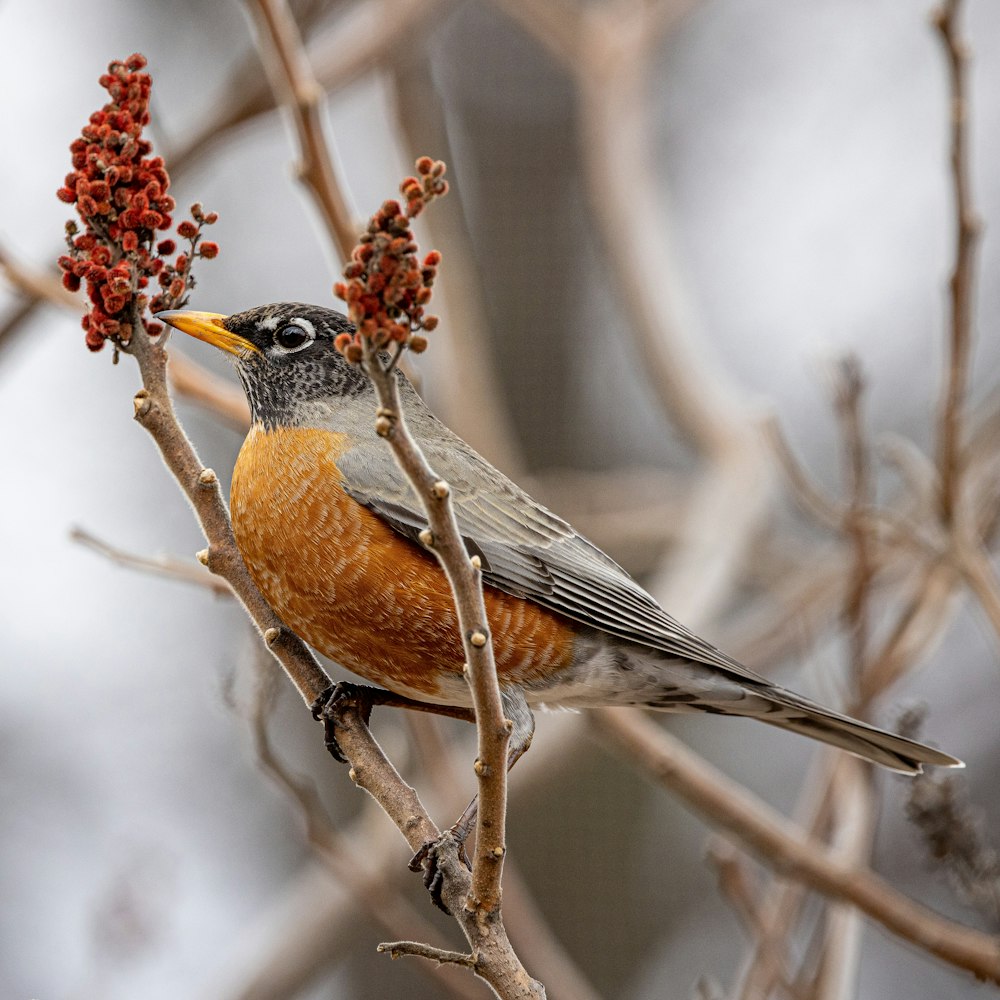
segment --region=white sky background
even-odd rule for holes
[[[0,661],[0,996],[61,999],[195,996],[255,918],[273,903],[305,856],[297,821],[250,761],[246,725],[223,704],[223,685],[246,652],[241,613],[188,588],[118,570],[67,541],[74,523],[133,551],[190,554],[202,546],[192,516],[130,412],[137,376],[128,358],[113,369],[109,351],[92,357],[74,320],[44,309],[0,355],[0,439],[5,457],[0,524]],[[923,4],[886,0],[813,2],[704,2],[664,47],[657,82],[657,148],[680,257],[706,337],[740,384],[771,401],[816,474],[832,483],[834,431],[818,362],[828,352],[856,349],[871,378],[871,424],[928,441],[928,401],[936,387],[951,244],[942,61]],[[104,94],[95,81],[109,59],[140,50],[150,58],[160,146],[208,113],[229,62],[248,44],[246,25],[238,4],[8,1],[0,7],[0,126],[8,139],[0,158],[0,238],[9,250],[37,267],[54,259],[68,210],[53,195],[69,165],[67,146]],[[197,198],[223,217],[214,232],[223,254],[200,268],[195,308],[228,311],[279,298],[329,302],[333,269],[307,199],[293,184],[286,134],[272,123],[228,144],[174,190],[181,208]],[[470,8],[441,29],[438,75],[453,113],[477,106],[550,122],[567,106],[533,47],[492,15]],[[633,971],[634,997],[660,996],[666,976],[686,989],[701,970],[728,977],[739,945],[724,903],[706,896],[700,828],[657,799],[654,826],[638,838],[656,872],[676,867],[697,908],[681,912],[656,964]],[[996,384],[999,367],[996,227],[1000,221],[1000,9],[978,0],[966,20],[976,54],[973,82],[975,191],[987,226],[980,266],[976,392]],[[592,363],[580,433],[597,453],[660,461],[673,451],[613,339],[595,329],[610,318],[598,279],[580,296],[577,315]],[[914,689],[949,706],[934,732],[948,749],[984,763],[972,780],[984,792],[995,778],[994,707],[1000,692],[993,641],[972,615],[947,647],[961,689],[940,669]],[[354,202],[365,214],[391,191],[407,167],[393,144],[386,98],[376,81],[352,88],[331,105],[331,122]],[[724,733],[685,722],[683,735],[780,803],[807,756],[797,741],[736,726]],[[909,999],[977,996],[980,988],[900,948],[865,960],[861,996],[873,996],[890,975]],[[120,962],[110,961],[93,939],[94,917],[124,885],[132,887],[151,934]],[[227,480],[238,438],[189,408],[183,414],[205,460]],[[293,746],[322,774],[329,773],[304,714],[289,700],[282,714]],[[423,981],[396,966],[388,973],[416,999]],[[355,809],[336,773],[329,792],[339,813]],[[465,40],[465,59],[444,52],[449,39]],[[434,390],[434,350],[427,355],[428,386]],[[332,995],[360,997],[357,981]],[[919,860],[897,874],[919,880]],[[205,349],[197,359],[225,370]],[[723,926],[718,942],[702,928]],[[879,859],[895,872],[892,850]]]

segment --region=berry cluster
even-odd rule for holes
[[[437,326],[437,316],[425,315],[424,308],[429,303],[441,256],[436,250],[428,253],[421,264],[417,257],[418,249],[410,224],[431,200],[446,193],[449,186],[444,178],[445,164],[425,156],[416,161],[417,177],[407,177],[399,188],[407,203],[404,211],[396,200],[386,201],[372,218],[344,271],[345,281],[334,285],[334,293],[347,303],[349,315],[356,328],[355,334],[342,333],[336,338],[335,346],[350,361],[358,363],[363,357],[361,338],[365,337],[378,349],[395,342],[419,353],[427,347],[427,340],[419,331],[429,332]]]
[[[161,324],[141,318],[148,305],[154,311],[182,306],[194,284],[190,263],[197,257],[210,258],[218,254],[218,245],[201,239],[202,227],[216,222],[216,213],[204,213],[199,205],[192,206],[193,221],[181,222],[176,234],[189,245],[173,260],[168,259],[178,250],[174,240],[156,235],[171,228],[175,201],[168,193],[170,182],[162,157],[151,157],[152,145],[141,133],[149,121],[150,75],[141,71],[147,60],[136,53],[123,62],[112,62],[100,82],[110,96],[109,102],[92,116],[70,148],[73,168],[56,194],[63,201],[76,206],[84,231],[72,220],[66,224],[68,252],[59,258],[65,288],[76,292],[85,280],[90,307],[82,322],[88,348],[99,351],[109,338],[117,345],[127,345],[138,320],[152,337],[162,332]],[[144,291],[155,276],[160,290],[152,297]]]

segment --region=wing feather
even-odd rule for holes
[[[758,681],[763,679],[674,621],[617,563],[475,454],[448,441],[421,444],[433,468],[451,470],[448,477],[457,522],[469,551],[481,553],[485,583],[515,596],[523,597],[589,627],[671,654],[710,664],[742,678]],[[337,460],[347,493],[382,518],[394,529],[414,541],[428,522],[409,484],[386,449],[359,446]],[[464,467],[454,472],[456,454],[461,456]]]

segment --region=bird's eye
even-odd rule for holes
[[[290,324],[278,329],[274,335],[274,343],[285,351],[294,351],[304,347],[311,343],[313,338],[311,334],[302,327],[296,324]]]

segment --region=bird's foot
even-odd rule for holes
[[[312,704],[311,711],[315,720],[324,722],[326,750],[340,763],[349,763],[342,752],[336,738],[336,716],[341,709],[352,706],[367,727],[369,722],[373,704],[377,703],[377,695],[381,693],[379,689],[349,682],[340,682],[325,689]]]
[[[409,862],[409,869],[414,872],[422,872],[423,884],[430,894],[433,904],[450,916],[451,911],[444,901],[442,894],[445,886],[445,873],[451,865],[461,864],[471,872],[471,864],[465,848],[465,835],[456,825],[445,832],[438,839],[426,842],[414,855]]]

